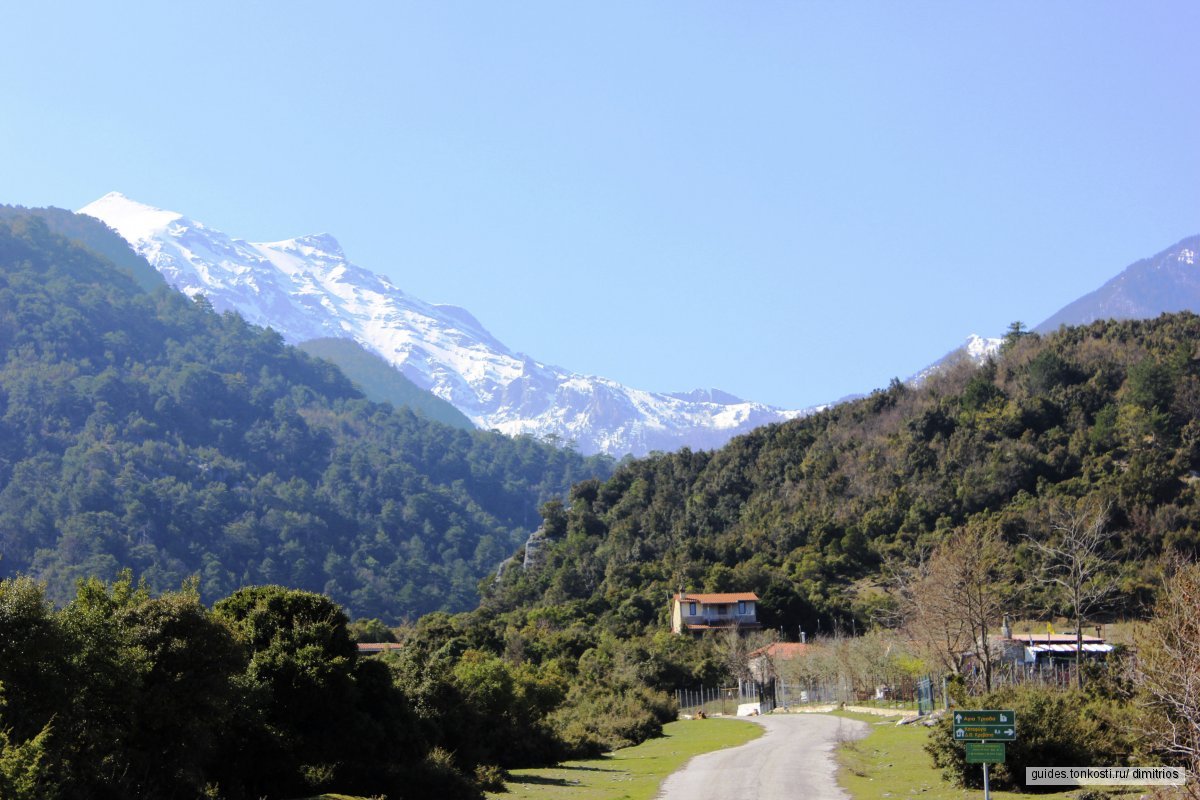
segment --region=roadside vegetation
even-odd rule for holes
[[[469,754],[457,761],[439,745],[439,720],[425,716],[402,687],[404,678],[377,659],[359,659],[342,610],[322,595],[270,586],[243,589],[208,609],[201,604],[195,584],[157,597],[125,575],[111,585],[93,579],[82,583],[74,599],[60,610],[50,606],[40,586],[26,578],[0,581],[0,793],[6,800],[111,800],[179,797],[230,800],[302,797],[331,789],[367,795],[475,798],[479,792]]]
[[[635,746],[618,750],[599,758],[565,762],[554,767],[513,771],[505,786],[505,792],[486,795],[493,800],[535,800],[542,798],[569,800],[652,800],[666,777],[681,767],[694,756],[724,748],[738,746],[762,735],[763,728],[747,721],[734,719],[678,720],[664,726],[662,736]]]
[[[896,718],[882,720],[866,715],[838,711],[838,715],[862,720],[871,726],[871,731],[865,738],[844,742],[838,747],[837,758],[839,764],[838,783],[855,800],[892,800],[919,797],[923,800],[978,800],[981,795],[977,788],[967,788],[943,780],[936,770],[931,769],[929,757],[925,750],[930,738],[930,730],[922,725],[896,726]],[[1017,800],[1028,796],[1018,792],[993,789],[994,800]],[[1038,795],[1047,799],[1073,797],[1074,789]]]

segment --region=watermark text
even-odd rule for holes
[[[1186,781],[1186,771],[1179,767],[1026,767],[1026,786],[1078,786],[1101,785],[1174,786],[1184,785]]]

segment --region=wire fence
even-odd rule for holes
[[[695,715],[702,711],[707,715],[734,715],[740,706],[756,703],[761,714],[777,709],[792,709],[830,704],[859,705],[906,710],[924,714],[950,706],[950,674],[935,673],[922,676],[904,674],[846,675],[822,679],[790,680],[780,678],[763,682],[745,681],[736,686],[676,689],[675,696],[682,714]],[[1001,662],[993,666],[991,689],[1011,685],[1040,685],[1065,689],[1076,685],[1077,667],[1072,660],[1057,660],[1028,664]],[[971,666],[960,675],[968,695],[985,694],[985,679],[981,669]]]
[[[1005,661],[995,664],[992,669],[991,684],[993,689],[1013,685],[1038,685],[1066,689],[1076,685],[1078,672],[1078,668],[1073,659],[1055,659],[1031,664],[1027,664]],[[977,667],[970,667],[963,674],[964,681],[970,694],[983,694],[986,690],[986,683],[983,670]]]

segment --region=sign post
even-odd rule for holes
[[[956,741],[964,741],[967,763],[978,763],[982,765],[985,800],[990,800],[989,763],[1003,763],[1005,759],[1005,742],[1016,740],[1016,716],[1014,710],[957,710],[952,714],[953,736]]]

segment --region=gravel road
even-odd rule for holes
[[[862,722],[817,714],[789,714],[754,717],[749,719],[767,729],[763,736],[747,744],[698,756],[667,778],[658,796],[659,800],[794,800],[846,800],[847,796],[836,784],[834,777],[836,768],[832,752],[839,740],[864,736],[870,728]]]

